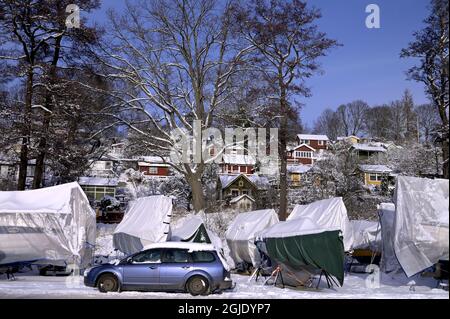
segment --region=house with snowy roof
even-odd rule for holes
[[[337,137],[337,142],[346,142],[351,144],[355,144],[360,143],[361,139],[358,136],[352,135],[348,136],[343,136]]]
[[[247,195],[254,199],[258,197],[258,193],[269,188],[270,184],[268,178],[264,176],[252,175],[241,174],[237,175],[225,174],[220,174],[218,178],[217,188],[218,196],[218,200],[228,200],[230,201],[238,197],[243,195]]]
[[[385,146],[381,143],[357,143],[352,145],[351,146],[351,151],[356,155],[359,160],[366,160],[374,156],[378,156],[379,155],[387,152],[387,150]]]
[[[392,169],[385,165],[359,165],[359,170],[361,173],[365,186],[372,187],[381,187],[383,180],[387,180],[392,185],[396,175],[394,174]]]
[[[256,202],[254,198],[249,195],[245,194],[238,196],[230,200],[230,205],[233,209],[237,209],[241,212],[253,211]]]
[[[166,178],[171,175],[171,171],[169,161],[171,159],[157,156],[145,156],[139,158],[138,165],[138,170],[148,177]]]
[[[312,169],[312,166],[308,165],[298,164],[294,164],[292,165],[288,165],[287,168],[289,178],[288,182],[291,187],[299,187],[301,186],[302,176]]]
[[[223,158],[222,163],[218,166],[220,166],[220,173],[223,174],[237,175],[242,174],[251,175],[255,173],[256,159],[255,157],[250,155],[236,154],[224,154],[222,158]]]
[[[288,163],[297,164],[309,165],[313,165],[315,161],[322,155],[324,151],[328,150],[329,142],[329,138],[325,135],[299,134],[297,137],[297,145],[292,147],[288,147],[287,158]]]
[[[104,197],[108,196],[116,198],[117,187],[119,186],[119,182],[118,178],[108,177],[95,177],[85,176],[78,178],[78,183],[81,187],[85,193],[91,203],[93,203],[97,201],[101,201]]]

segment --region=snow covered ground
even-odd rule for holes
[[[307,290],[269,286],[263,286],[262,280],[249,282],[249,276],[233,275],[232,278],[237,284],[234,290],[205,297],[194,297],[198,298],[216,298],[225,299],[229,298],[244,299],[326,299],[330,298],[335,299],[343,298],[358,299],[449,299],[449,293],[441,289],[433,288],[437,285],[435,280],[428,278],[420,278],[408,279],[402,274],[397,274],[395,277],[382,274],[380,288],[367,288],[366,281],[368,274],[348,274],[345,279],[344,286],[331,289],[327,288],[323,281],[319,290],[311,289]],[[15,281],[7,281],[5,277],[0,277],[0,298],[33,298],[44,299],[48,298],[61,299],[68,299],[72,298],[83,299],[123,298],[128,299],[160,299],[165,298],[182,299],[195,298],[188,294],[181,293],[147,292],[128,292],[103,294],[94,289],[83,286],[81,277],[42,277],[24,274],[18,274]]]
[[[319,289],[300,289],[275,287],[271,285],[263,285],[263,280],[249,282],[250,276],[233,274],[232,279],[236,284],[235,289],[219,294],[211,295],[207,297],[194,297],[196,298],[237,299],[326,299],[330,298],[367,299],[387,298],[392,299],[449,299],[449,292],[436,288],[437,284],[435,279],[416,276],[412,278],[408,278],[402,273],[394,275],[381,274],[379,288],[370,288],[369,275],[351,273],[346,275],[343,287],[327,288],[324,278]],[[10,298],[67,299],[73,298],[80,299],[126,298],[139,299],[159,299],[166,298],[181,299],[194,298],[190,295],[185,293],[174,293],[154,292],[150,293],[136,292],[129,292],[102,294],[95,289],[84,286],[80,276],[60,277],[42,277],[37,275],[37,271],[16,274],[16,281],[8,281],[5,275],[0,275],[0,299]],[[104,225],[100,224],[97,228],[97,239],[94,259],[96,264],[101,264],[122,257],[120,253],[113,248],[112,241],[112,233],[117,225]],[[312,286],[317,287],[317,278]]]

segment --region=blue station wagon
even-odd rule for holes
[[[107,264],[87,269],[84,273],[84,282],[86,286],[98,288],[100,292],[111,292],[131,290],[144,291],[159,291],[188,292],[193,295],[204,295],[232,288],[232,282],[230,278],[230,273],[224,265],[223,257],[219,255],[213,245],[205,244],[174,242],[167,242],[149,245],[142,251],[128,257],[115,264]]]

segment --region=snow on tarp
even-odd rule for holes
[[[400,265],[395,254],[394,247],[395,223],[395,205],[392,203],[381,203],[378,207],[378,212],[379,220],[381,227],[381,256],[380,267],[381,271],[386,273],[395,272],[401,269]]]
[[[341,230],[337,227],[322,227],[315,223],[311,218],[305,217],[306,218],[294,219],[288,220],[284,222],[279,222],[259,233],[258,233],[257,237],[262,239],[275,238],[285,238],[299,236],[316,234],[321,233],[327,231],[332,231]]]
[[[133,201],[129,209],[125,215],[122,221],[117,227],[114,232],[113,239],[114,247],[126,254],[131,254],[142,250],[143,247],[152,243],[165,242],[169,236],[172,208],[172,199],[164,196],[151,196],[137,199]]]
[[[87,197],[76,182],[37,190],[8,192],[0,192],[0,264],[4,264],[20,262],[33,262],[45,264],[61,265],[74,263],[81,267],[87,266],[92,262],[93,250],[96,234],[96,216],[89,204]]]
[[[395,218],[395,224],[394,247],[396,256],[407,276],[409,277],[435,264],[441,259],[448,259],[449,251],[449,181],[436,179],[435,180],[422,178],[398,176],[395,194],[396,211]]]
[[[379,223],[371,221],[363,220],[351,220],[350,222],[352,226],[354,242],[353,243],[353,249],[369,249],[375,251],[380,251],[381,247],[381,227]]]
[[[172,241],[196,242],[211,243],[211,241],[209,237],[205,226],[202,218],[195,215],[189,215],[179,220],[176,227],[171,227],[171,235],[169,240]]]
[[[256,246],[255,245],[256,233],[260,232],[278,222],[278,216],[273,209],[268,209],[266,210],[261,210],[238,214],[229,227],[225,235],[226,237],[227,243],[230,249],[230,255],[236,264],[244,262],[250,263],[254,266],[258,266],[260,262],[260,255]]]
[[[324,229],[340,229],[343,235],[344,247],[345,251],[349,251],[352,249],[353,241],[353,234],[350,222],[347,214],[347,210],[343,201],[339,196],[338,198],[334,198],[317,201],[307,205],[296,205],[287,220],[291,220],[301,218],[309,218],[320,227]]]

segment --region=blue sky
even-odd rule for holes
[[[306,82],[312,91],[312,97],[299,99],[304,105],[301,113],[302,121],[311,127],[315,120],[325,108],[335,109],[341,104],[350,102],[357,99],[361,99],[373,106],[385,103],[401,98],[404,90],[410,89],[417,104],[426,103],[428,100],[424,93],[424,88],[422,84],[407,80],[405,73],[414,62],[413,60],[400,58],[400,52],[412,39],[413,32],[422,28],[424,19],[428,14],[427,6],[430,0],[308,0],[308,5],[320,8],[323,16],[318,22],[320,30],[327,33],[329,37],[338,41],[342,46],[331,50],[328,55],[320,60],[324,73],[313,77]],[[365,23],[367,15],[365,11],[366,6],[373,3],[379,5],[381,12],[381,29],[367,29]],[[105,9],[116,7],[119,11],[123,6],[124,0],[105,0],[102,9],[91,16],[100,24],[105,23],[104,14]]]

